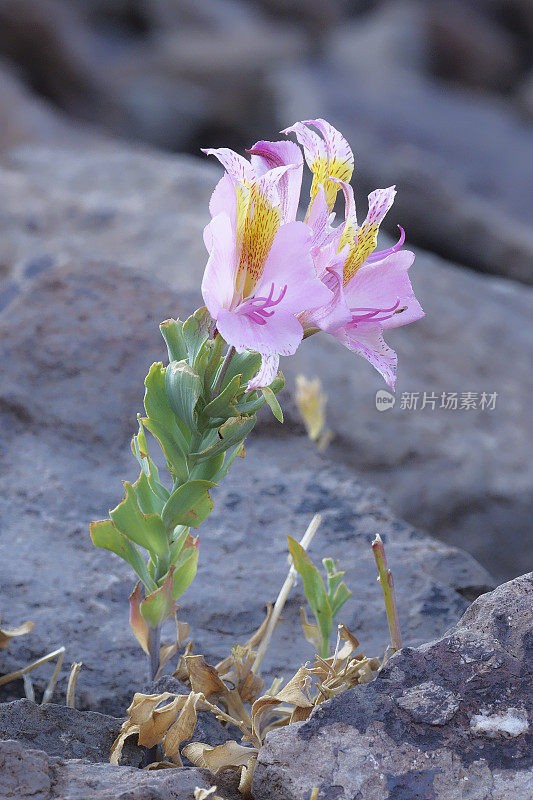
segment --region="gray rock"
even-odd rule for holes
[[[129,629],[127,598],[134,581],[129,567],[110,554],[91,546],[87,523],[105,516],[121,497],[120,480],[137,477],[127,440],[135,428],[135,413],[142,408],[143,376],[151,359],[165,358],[155,323],[170,312],[180,313],[187,296],[176,296],[155,282],[108,264],[83,263],[42,273],[2,314],[0,333],[2,363],[10,365],[0,380],[0,406],[3,432],[0,501],[3,510],[1,579],[4,595],[2,621],[9,625],[28,618],[35,622],[34,631],[9,646],[3,669],[10,670],[64,643],[68,659],[83,661],[77,689],[78,706],[122,716],[134,692],[144,685],[144,657]],[[385,540],[396,581],[405,642],[414,645],[439,635],[456,620],[468,605],[464,595],[475,596],[492,582],[486,572],[466,554],[430,539],[395,517],[382,497],[341,466],[331,465],[304,437],[291,435],[290,429],[281,437],[250,436],[246,460],[238,462],[214,495],[216,508],[202,529],[200,566],[197,578],[180,603],[180,617],[189,622],[196,647],[212,664],[226,656],[234,642],[243,642],[263,620],[265,600],[274,600],[286,575],[286,532],[301,537],[314,511],[323,514],[323,524],[311,552],[315,560],[327,554],[340,559],[355,593],[342,615],[369,653],[382,653],[387,640],[387,626],[369,542],[378,531]],[[300,633],[299,607],[304,601],[301,587],[292,594],[264,665],[267,680],[279,674],[288,676],[313,653]],[[3,689],[6,700],[22,694],[22,685],[13,682]],[[46,669],[33,673],[38,690],[44,685]],[[62,677],[55,698],[62,698],[66,680]]]
[[[80,759],[65,759],[48,756],[45,751],[24,748],[19,741],[0,741],[0,788],[2,800],[89,800],[172,800],[193,800],[195,787],[208,788],[213,784],[212,776],[206,770],[193,768],[173,769],[152,772],[125,766],[118,767],[105,763],[94,763]],[[216,783],[227,800],[238,800],[241,796],[236,789],[234,781],[226,776],[217,776]]]
[[[344,132],[356,152],[358,201],[364,209],[367,193],[377,187],[396,184],[399,190],[393,212],[386,218],[391,233],[399,221],[416,243],[478,269],[532,283],[533,237],[529,224],[533,208],[531,153],[533,142],[533,128],[516,113],[510,103],[460,90],[435,80],[427,63],[424,3],[398,3],[383,4],[375,13],[340,26],[324,44],[328,62],[272,73],[272,87],[281,119],[290,122],[323,116]]]
[[[26,699],[0,704],[0,740],[17,740],[29,749],[45,751],[48,755],[66,758],[82,758],[94,762],[108,761],[112,744],[119,733],[123,720],[90,711],[81,711],[61,705],[54,704],[38,705]],[[133,737],[125,743],[121,763],[138,767],[142,765],[143,757],[143,750],[135,745]]]
[[[323,335],[306,340],[294,358],[281,361],[291,392],[295,372],[320,376],[330,395],[328,423],[337,436],[329,453],[383,488],[398,513],[447,542],[465,547],[502,579],[518,574],[528,556],[532,471],[529,446],[531,377],[528,361],[532,348],[530,330],[531,290],[511,282],[481,276],[419,251],[412,272],[413,283],[428,317],[388,337],[400,356],[396,407],[382,414],[375,409],[375,392],[384,386],[374,369]],[[158,156],[129,149],[78,152],[49,148],[23,148],[5,157],[0,168],[0,189],[6,201],[0,215],[0,264],[5,264],[6,306],[34,273],[72,261],[80,263],[92,258],[115,261],[150,276],[155,275],[180,293],[181,306],[162,289],[153,305],[153,321],[191,309],[201,302],[198,291],[206,259],[201,233],[208,219],[208,199],[221,171],[207,163],[185,157]],[[129,435],[131,414],[137,408],[138,386],[147,365],[137,363],[133,348],[119,357],[132,373],[132,396],[121,391],[107,401],[95,384],[80,383],[80,402],[88,391],[92,401],[69,426],[80,425],[99,408],[102,428],[124,408],[124,436]],[[498,393],[495,411],[439,409],[442,392],[471,392]],[[27,393],[27,380],[37,372],[32,368],[17,375],[24,403],[61,418],[56,384],[52,390],[53,406],[40,392]],[[120,321],[134,338],[146,304],[139,291],[137,306],[126,306]],[[147,342],[147,362],[160,357],[158,334],[152,323],[142,340]],[[402,392],[420,392],[418,411],[400,410]],[[99,320],[111,312],[114,278],[101,277],[107,287]],[[420,410],[424,391],[437,396],[436,408]],[[91,318],[70,321],[90,335]],[[67,291],[62,298],[63,314],[74,314]],[[38,318],[28,309],[26,321],[37,335]],[[391,221],[405,223],[402,211],[393,209]],[[292,421],[298,420],[287,399],[283,402]],[[71,362],[80,357],[72,341]],[[19,345],[14,340],[10,352],[14,359]],[[400,197],[408,186],[398,180]],[[522,353],[520,358],[509,358],[509,353]],[[47,296],[51,301],[54,293],[49,286]],[[47,358],[58,358],[57,348]]]
[[[533,590],[533,573],[500,586],[497,590],[478,599],[455,627],[439,639],[414,650],[407,647],[392,657],[375,682],[353,689],[320,706],[308,721],[269,733],[265,745],[260,752],[253,785],[254,800],[299,800],[317,786],[320,799],[411,800],[415,798],[441,800],[530,798],[533,793],[533,770],[531,724],[531,642],[530,613]]]

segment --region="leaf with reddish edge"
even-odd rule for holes
[[[146,654],[149,654],[148,639],[149,632],[147,624],[141,613],[140,608],[142,597],[140,588],[141,582],[139,580],[129,597],[130,611],[129,621],[133,632],[137,640]]]
[[[143,617],[149,626],[155,628],[167,618],[174,611],[173,584],[173,575],[175,568],[172,564],[162,586],[157,589],[147,596],[140,604],[140,610]]]

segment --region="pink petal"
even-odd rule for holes
[[[288,141],[271,142],[267,141],[259,141],[248,151],[251,155],[251,164],[257,178],[261,177],[267,172],[277,167],[291,165],[292,169],[284,175],[278,187],[283,222],[295,221],[299,204],[303,169],[303,157],[300,149],[295,143]]]
[[[236,233],[229,216],[224,213],[220,213],[204,228],[204,240],[209,253],[209,258],[204,273],[201,289],[204,301],[212,317],[216,319],[221,307],[230,305],[233,297],[235,283],[236,261]]]
[[[235,184],[230,175],[225,174],[218,182],[210,198],[209,209],[212,218],[221,213],[225,213],[229,215],[231,220],[236,219],[237,209],[237,197]]]
[[[363,357],[379,371],[391,389],[395,388],[397,368],[397,356],[394,350],[388,346],[382,337],[382,330],[378,325],[369,323],[358,326],[356,330],[342,328],[333,335],[349,349]]]
[[[263,355],[262,358],[261,366],[257,374],[247,383],[247,390],[251,391],[258,388],[268,387],[277,375],[279,363],[279,356],[275,354],[273,355]]]
[[[260,325],[252,321],[244,314],[222,308],[217,315],[217,327],[223,338],[239,352],[249,349],[265,355],[291,355],[295,352],[303,337],[303,329],[300,323],[293,314],[277,307],[272,316],[267,318],[265,324]]]
[[[329,224],[330,214],[326,199],[324,187],[320,184],[315,198],[309,209],[306,221],[313,233],[313,237],[311,243],[312,247],[317,247],[323,244],[326,238],[331,231],[331,228]]]
[[[216,149],[210,148],[201,148],[206,155],[214,155],[220,162],[229,174],[238,182],[244,185],[249,184],[254,178],[252,166],[243,156],[228,148],[220,148]]]
[[[388,256],[382,261],[370,264],[363,264],[345,288],[345,295],[349,306],[353,309],[361,308],[384,309],[391,308],[399,300],[399,307],[406,310],[396,313],[380,324],[383,329],[389,329],[399,327],[414,321],[422,317],[424,313],[414,294],[407,271],[414,261],[414,253],[403,250]]]
[[[327,153],[326,146],[322,138],[313,131],[308,128],[304,122],[298,122],[280,132],[284,134],[294,133],[298,141],[304,149],[304,153],[306,161],[310,169],[313,169],[313,164],[320,160],[327,160]]]
[[[311,240],[311,231],[304,222],[292,222],[279,227],[266,260],[263,273],[254,291],[256,296],[267,296],[273,283],[278,292],[286,285],[287,289],[279,308],[297,314],[305,310],[311,309],[329,302],[331,295],[329,291],[317,277],[310,250]]]
[[[350,175],[347,179],[349,180],[353,171],[354,165],[354,158],[353,153],[347,141],[340,132],[324,119],[318,118],[318,119],[305,121],[305,125],[313,125],[321,132],[325,142],[328,160],[332,164],[344,164],[347,173],[349,171]]]

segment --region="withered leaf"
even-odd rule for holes
[[[185,657],[185,661],[188,671],[191,686],[193,691],[202,693],[206,698],[214,694],[224,694],[227,688],[220,678],[216,669],[208,664],[202,655],[189,655]]]
[[[203,697],[202,693],[191,692],[188,696],[184,705],[176,721],[169,729],[165,737],[163,744],[164,751],[166,756],[170,757],[173,762],[181,766],[182,762],[180,757],[179,748],[183,742],[188,740],[193,735],[197,720],[196,706]]]

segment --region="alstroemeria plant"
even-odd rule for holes
[[[124,482],[125,496],[105,520],[90,524],[94,545],[113,551],[131,565],[139,580],[130,597],[130,622],[137,639],[149,656],[151,678],[176,649],[160,648],[159,633],[162,622],[176,610],[176,601],[195,578],[198,558],[198,539],[189,533],[204,522],[214,506],[209,492],[224,478],[236,456],[244,456],[244,438],[254,428],[257,412],[266,402],[280,421],[283,417],[275,395],[283,386],[283,376],[278,371],[280,355],[293,355],[304,337],[323,330],[369,360],[394,388],[397,357],[381,338],[384,330],[411,322],[423,315],[406,273],[415,256],[403,250],[404,232],[395,246],[376,253],[378,227],[393,203],[395,187],[375,190],[369,197],[369,212],[359,227],[350,182],[355,159],[344,137],[323,119],[296,123],[283,133],[295,133],[313,177],[308,206],[302,220],[297,222],[304,162],[301,148],[293,141],[259,141],[248,151],[250,160],[226,148],[204,151],[217,157],[226,170],[210,200],[211,219],[203,234],[209,256],[201,288],[206,305],[185,321],[167,320],[160,325],[168,350],[168,364],[153,363],[145,380],[144,416],[139,416],[137,433],[133,436],[132,449],[141,469],[135,483]],[[161,448],[167,475],[161,477],[150,455],[147,431]],[[345,198],[345,220],[333,228],[333,207],[341,189]]]

